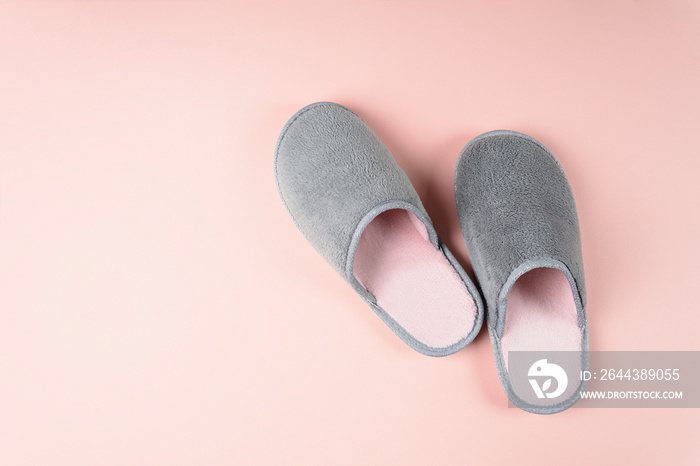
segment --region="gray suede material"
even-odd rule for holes
[[[453,353],[468,344],[477,334],[483,318],[483,307],[477,290],[464,271],[440,240],[416,192],[407,176],[384,145],[364,122],[349,109],[334,103],[322,102],[305,107],[292,117],[282,130],[275,152],[275,176],[279,193],[294,222],[309,242],[353,287],[392,330],[409,345],[421,353],[433,356],[442,356]],[[418,341],[377,305],[373,296],[362,287],[353,274],[354,253],[364,228],[378,215],[384,211],[397,208],[411,210],[426,226],[431,243],[442,252],[459,274],[477,305],[477,320],[472,331],[463,339],[446,348],[435,348]]]
[[[459,221],[478,283],[482,291],[487,311],[487,323],[501,383],[512,402],[523,409],[542,414],[558,412],[572,405],[577,399],[567,400],[556,405],[543,408],[527,405],[513,393],[506,373],[500,343],[504,328],[508,293],[518,277],[529,270],[539,267],[550,267],[562,270],[570,283],[578,313],[584,353],[588,351],[588,336],[585,311],[585,286],[578,219],[573,194],[563,169],[555,158],[541,143],[526,135],[509,131],[494,131],[475,138],[463,149],[455,168],[455,195]],[[587,355],[583,354],[582,361],[587,368]]]

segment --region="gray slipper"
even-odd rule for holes
[[[477,334],[483,319],[483,307],[476,288],[453,256],[439,238],[412,184],[387,149],[365,123],[349,109],[333,103],[322,102],[307,106],[295,114],[284,127],[277,143],[274,166],[277,188],[287,210],[303,235],[402,340],[421,353],[432,356],[448,355],[466,346]]]
[[[573,194],[562,167],[554,157],[541,143],[526,135],[509,131],[494,131],[477,137],[464,147],[455,168],[455,196],[460,224],[477,280],[483,293],[487,312],[487,323],[500,381],[510,400],[524,410],[541,414],[550,414],[564,410],[575,403],[584,387],[577,372],[564,381],[557,379],[557,386],[567,388],[564,392],[552,391],[546,396],[531,382],[516,381],[513,372],[508,370],[508,353],[523,351],[567,351],[575,356],[575,369],[586,369],[588,362],[588,335],[585,310],[585,289],[579,226]],[[524,376],[536,376],[542,368],[533,363],[530,375],[525,367]],[[542,384],[546,388],[554,386],[551,380]],[[554,364],[543,361],[549,367]]]

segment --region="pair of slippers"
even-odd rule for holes
[[[402,340],[419,352],[431,356],[446,356],[463,348],[474,339],[481,327],[485,312],[500,382],[510,400],[524,410],[544,414],[562,411],[578,400],[578,389],[567,400],[549,405],[532,405],[514,391],[507,369],[509,351],[572,351],[584,354],[588,349],[584,279],[578,219],[572,191],[561,165],[541,143],[526,135],[509,131],[494,131],[474,138],[462,151],[455,167],[454,188],[459,222],[481,293],[437,234],[411,182],[382,142],[354,112],[338,104],[322,102],[304,107],[287,122],[276,144],[274,170],[278,190],[288,212],[303,235]]]

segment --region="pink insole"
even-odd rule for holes
[[[476,313],[476,306],[464,283],[443,254],[431,244],[428,238],[426,227],[411,211],[394,209],[383,212],[372,220],[363,232],[354,257],[353,272],[358,281],[376,298],[377,304],[411,335],[419,341],[431,347],[442,348],[456,343],[471,333]]]
[[[504,359],[507,365],[509,351],[581,351],[581,332],[578,325],[578,316],[571,286],[563,272],[553,268],[537,268],[527,272],[518,278],[508,294],[505,327],[501,341]]]

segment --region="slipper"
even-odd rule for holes
[[[508,353],[521,351],[568,352],[575,355],[576,369],[588,369],[588,335],[585,310],[585,288],[579,225],[573,194],[562,167],[546,147],[531,137],[513,131],[494,131],[479,136],[467,144],[461,153],[455,168],[455,195],[459,221],[476,278],[484,297],[488,328],[500,381],[504,390],[513,404],[527,411],[546,415],[561,411],[576,403],[584,386],[577,372],[560,386],[569,386],[566,391],[551,398],[541,396],[542,391],[527,384],[516,384],[508,368]],[[537,375],[538,365],[532,364],[530,375]]]
[[[352,111],[335,103],[321,102],[306,107],[295,114],[284,127],[276,145],[274,168],[278,191],[288,212],[303,235],[402,340],[417,351],[430,356],[443,356],[456,352],[474,339],[483,321],[483,306],[475,286],[438,236],[413,186],[388,150],[366,124]]]

